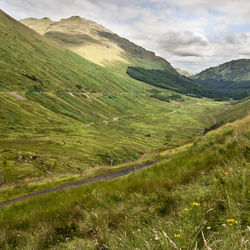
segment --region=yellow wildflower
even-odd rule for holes
[[[228,175],[228,172],[225,172],[225,175]]]
[[[182,236],[179,234],[174,234],[174,237],[179,238]]]
[[[193,206],[200,206],[200,203],[194,202],[190,204]]]
[[[184,208],[184,211],[189,211],[189,209],[188,208]]]
[[[235,219],[227,219],[227,222],[235,222]]]

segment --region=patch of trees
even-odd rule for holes
[[[138,67],[133,67],[129,66],[127,69],[127,74],[131,77],[137,80],[142,81],[151,85],[170,90],[186,95],[195,97],[200,98],[205,97],[212,98],[218,100],[225,100],[224,96],[220,93],[214,91],[202,86],[198,83],[188,77],[182,76],[176,72],[168,70],[164,70],[146,69]]]
[[[201,85],[207,88],[223,93],[223,95],[234,99],[236,100],[240,100],[250,96],[250,81],[243,81],[239,82],[233,81],[227,81],[211,79],[206,79],[208,80],[197,80]]]

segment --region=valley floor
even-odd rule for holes
[[[12,206],[0,208],[0,247],[4,249],[14,248],[25,249],[108,249],[208,249],[249,249],[249,217],[248,202],[250,154],[249,148],[250,132],[250,115],[244,119],[228,124],[197,139],[190,145],[154,156],[154,158],[165,157],[165,160],[145,170],[107,182],[93,183],[88,185],[35,198]]]
[[[213,119],[208,115],[231,106],[227,103],[215,102],[208,99],[197,99],[189,97],[184,97],[178,101],[165,102],[152,98],[148,92],[138,93],[105,93],[61,92],[1,92],[0,113],[1,118],[0,143],[0,175],[4,182],[0,187],[0,201],[11,199],[34,192],[76,180],[87,178],[113,171],[122,164],[127,163],[129,164],[145,155],[177,147],[190,142],[196,137],[202,135],[205,128],[213,125]],[[162,94],[171,95],[167,91]]]

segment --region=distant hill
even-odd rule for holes
[[[183,94],[193,96],[198,98],[203,97],[213,98],[217,100],[221,100],[225,98],[221,94],[202,86],[195,81],[189,78],[173,72],[160,70],[151,69],[145,69],[138,67],[128,67],[127,72],[128,75],[137,80],[139,80],[155,86],[174,91]]]
[[[184,76],[189,77],[195,74],[192,73],[179,68],[176,68],[176,71],[180,74]]]
[[[124,38],[122,38],[116,34],[102,26],[94,22],[78,16],[71,16],[73,17],[62,19],[56,22],[52,21],[48,18],[37,19],[35,18],[27,18],[19,21],[33,29],[51,40],[55,41],[67,48],[93,62],[103,66],[117,66],[117,63],[125,73],[127,65],[131,65],[164,70],[169,69],[174,70],[168,61],[155,55],[155,53],[147,50],[135,44]]]
[[[238,60],[235,60],[219,65],[220,66],[209,68],[192,77],[204,86],[214,90],[222,92],[231,97],[235,99],[241,99],[246,97],[250,95],[250,59],[242,59]]]

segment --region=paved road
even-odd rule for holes
[[[154,162],[150,162],[146,163],[133,167],[121,170],[106,174],[94,177],[65,184],[55,187],[43,190],[33,193],[20,197],[10,200],[2,202],[0,202],[0,207],[3,207],[9,205],[35,197],[55,192],[61,190],[69,189],[70,188],[88,184],[100,181],[104,181],[111,180],[118,177],[125,176],[131,173],[151,166],[161,161],[152,161]]]

